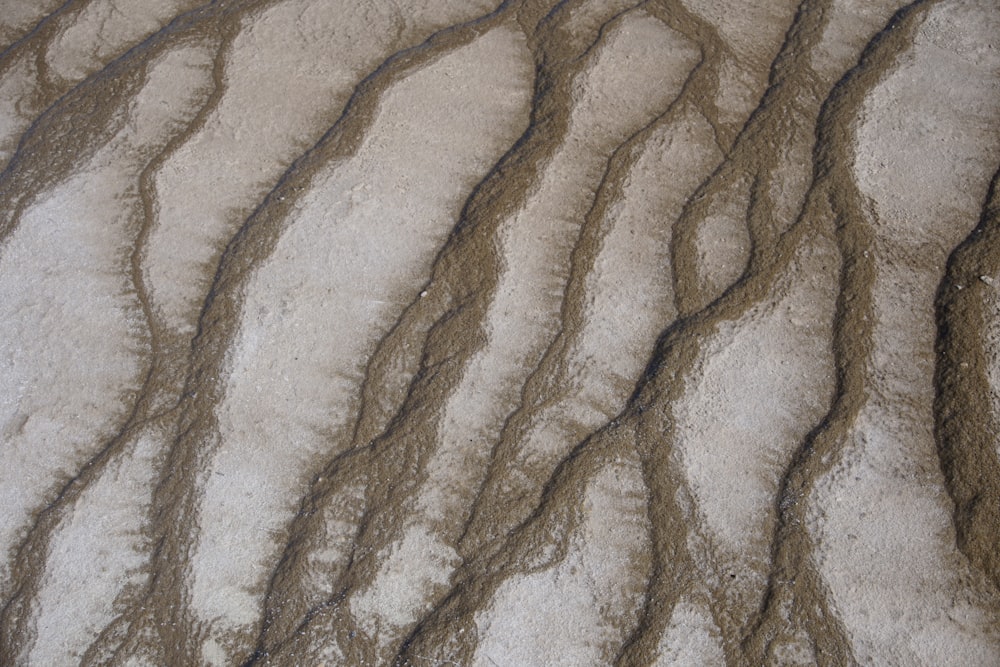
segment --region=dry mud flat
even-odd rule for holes
[[[898,2],[887,0],[428,2],[0,0],[0,609],[0,663],[7,665],[1000,665],[1000,6],[991,0]]]

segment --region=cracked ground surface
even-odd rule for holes
[[[1000,665],[1000,8],[993,0],[548,0],[215,0],[0,0],[0,663],[7,665]]]

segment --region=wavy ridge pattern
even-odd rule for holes
[[[348,665],[990,664],[1000,661],[1000,476],[996,234],[1000,136],[1000,10],[985,0],[714,2],[691,0],[395,2],[73,0],[0,4],[0,503],[0,663],[15,665]]]

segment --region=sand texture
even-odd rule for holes
[[[995,0],[561,0],[0,0],[0,666],[523,666],[1000,665],[1000,7]]]

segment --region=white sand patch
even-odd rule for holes
[[[321,510],[324,519],[323,523],[322,542],[308,550],[308,566],[306,572],[309,579],[303,587],[314,600],[325,600],[332,596],[334,582],[328,574],[345,566],[351,553],[357,534],[358,525],[352,519],[361,513],[365,503],[365,485],[356,483],[337,488],[337,502],[324,504]]]
[[[878,239],[870,251],[878,269],[874,292],[876,317],[869,367],[869,399],[845,440],[845,459],[823,479],[812,501],[812,524],[819,541],[818,558],[821,571],[861,663],[961,665],[1000,663],[1000,641],[993,616],[963,583],[971,579],[967,563],[958,551],[933,437],[934,299],[948,253],[975,226],[1000,144],[1000,52],[986,47],[1000,30],[1000,14],[992,2],[958,2],[933,6],[910,51],[867,98],[857,138],[856,174],[863,193],[872,199],[876,215],[870,220]]]
[[[466,489],[468,473],[484,463],[489,450],[481,445],[494,440],[518,393],[519,388],[555,333],[569,268],[570,253],[586,211],[579,202],[592,200],[584,194],[596,190],[606,161],[615,146],[652,119],[677,93],[696,55],[682,37],[646,14],[637,12],[627,15],[609,34],[594,65],[579,76],[574,88],[579,101],[571,117],[568,136],[543,173],[539,185],[522,210],[502,223],[500,253],[505,262],[487,317],[488,343],[473,359],[449,401],[440,432],[440,447],[429,465],[428,491],[434,500],[421,502],[424,509],[449,515],[470,504],[468,492],[450,494],[450,500],[432,490],[436,488]],[[667,55],[686,51],[689,57],[674,68],[662,67]],[[646,96],[649,89],[657,89],[658,95]]]
[[[479,639],[473,664],[481,666],[558,665],[575,666],[608,664],[634,624],[644,598],[645,572],[636,565],[636,558],[650,549],[645,490],[641,471],[636,461],[611,463],[597,474],[588,485],[582,505],[583,523],[571,538],[566,557],[558,565],[528,574],[511,576],[497,589],[490,604],[475,617]]]
[[[192,333],[222,249],[241,222],[294,159],[319,139],[324,130],[339,117],[356,84],[395,49],[420,43],[437,27],[477,17],[484,2],[436,2],[434,9],[417,7],[406,19],[394,3],[359,3],[348,0],[321,2],[294,0],[278,4],[246,20],[227,57],[224,95],[201,129],[171,156],[157,175],[158,222],[150,236],[145,267],[158,311],[169,325],[187,336]]]
[[[80,464],[103,446],[129,410],[128,396],[139,388],[142,379],[145,327],[130,277],[129,252],[142,212],[134,179],[145,152],[166,141],[171,129],[187,112],[186,107],[203,82],[203,70],[192,64],[204,59],[205,52],[191,46],[167,54],[150,73],[150,85],[167,84],[169,93],[146,94],[133,101],[124,130],[75,174],[38,198],[25,212],[18,227],[0,251],[0,359],[6,366],[0,374],[0,431],[4,440],[0,470],[0,549],[7,550],[29,516],[56,482],[76,473]],[[173,123],[163,116],[162,103],[165,99],[175,106]],[[29,282],[22,280],[30,272],[39,277]]]
[[[586,277],[587,306],[567,375],[579,386],[579,392],[569,401],[598,407],[608,418],[622,407],[649,358],[656,338],[675,316],[670,250],[671,231],[688,197],[720,157],[712,142],[712,129],[701,117],[692,113],[653,133],[641,149],[641,155],[630,171],[620,199],[604,214],[611,226],[603,240],[592,270]],[[583,420],[584,427],[591,429],[598,425],[590,420]]]
[[[859,53],[870,40],[873,34],[883,28],[893,13],[906,4],[906,0],[837,0],[830,4],[821,42],[812,52],[810,59],[810,66],[826,80],[842,76],[845,69],[856,62]]]
[[[706,605],[689,599],[685,597],[675,606],[671,618],[658,647],[655,667],[689,666],[712,667],[725,664],[725,656],[721,641],[721,634]]]
[[[91,165],[47,193],[25,213],[18,228],[0,252],[0,359],[5,366],[0,374],[0,423],[4,438],[0,476],[0,549],[6,552],[21,527],[57,480],[71,474],[114,430],[126,413],[125,392],[137,390],[141,381],[141,314],[129,280],[122,272],[129,235],[130,202],[108,199],[107,192],[125,193],[129,180],[114,167]],[[37,277],[29,283],[20,278],[29,271]]]
[[[532,417],[532,425],[518,444],[517,461],[499,474],[516,479],[528,467],[535,476],[541,469],[543,479],[576,443],[623,408],[650,356],[656,338],[675,316],[670,261],[671,224],[679,216],[683,203],[719,157],[712,144],[710,125],[694,113],[683,120],[651,134],[627,177],[620,198],[606,210],[602,224],[608,228],[585,282],[585,310],[578,322],[574,322],[572,343],[563,363],[563,373],[552,400]],[[663,182],[672,182],[675,187],[661,188]]]
[[[699,16],[718,30],[726,45],[733,49],[740,60],[754,69],[759,69],[774,58],[792,21],[799,2],[792,0],[682,0],[682,4],[690,11]]]
[[[45,60],[51,75],[69,82],[81,80],[102,67],[113,57],[130,45],[157,31],[163,25],[183,10],[201,4],[193,0],[91,0],[49,45],[45,55]]]
[[[984,323],[983,330],[984,338],[983,349],[987,357],[986,374],[991,396],[991,412],[994,420],[1000,423],[1000,291],[992,290],[991,292],[983,296],[984,310]],[[994,450],[1000,458],[1000,438],[994,444]],[[1000,281],[1000,276],[991,276],[995,280]]]
[[[135,655],[124,658],[123,667],[160,667],[140,656],[133,656]]]
[[[859,418],[852,439],[845,443],[852,455],[830,473],[817,497],[825,502],[825,511],[816,513],[820,548],[817,563],[852,641],[853,653],[861,664],[994,665],[1000,658],[1000,642],[992,615],[962,590],[961,570],[967,568],[954,546],[954,531],[944,498],[928,482],[929,470],[897,470],[895,466],[913,467],[902,450],[926,438],[903,429],[883,412],[871,409]]]
[[[72,511],[61,523],[52,537],[44,580],[37,597],[37,615],[33,623],[37,636],[28,658],[28,664],[41,665],[77,664],[81,660],[84,652],[108,623],[115,619],[117,611],[112,603],[126,586],[139,584],[144,577],[139,570],[147,561],[148,546],[141,532],[146,520],[156,476],[153,463],[163,444],[161,434],[145,433],[129,446],[80,497]]]
[[[641,656],[658,665],[817,664],[812,634],[862,665],[1000,665],[1000,612],[996,588],[956,547],[955,510],[943,482],[934,429],[948,401],[935,405],[936,305],[946,260],[976,223],[1000,152],[1000,8],[995,0],[916,3],[912,34],[885,22],[906,0],[836,0],[798,15],[806,27],[829,18],[823,34],[787,33],[801,0],[683,0],[655,4],[624,0],[503,4],[507,26],[491,20],[454,32],[451,25],[496,8],[501,0],[222,0],[0,0],[0,40],[57,11],[16,49],[0,53],[0,159],[11,155],[26,128],[34,128],[14,169],[0,174],[6,214],[0,252],[0,599],[3,664],[57,665],[107,661],[130,665],[445,665],[610,664]],[[778,233],[795,220],[815,165],[834,211],[860,187],[859,207],[834,220],[810,219],[756,265],[773,281],[740,311],[670,331],[683,365],[648,365],[652,341],[676,318],[672,279],[695,310],[738,281],[750,249],[746,217],[755,163],[761,219]],[[806,468],[808,496],[777,495],[791,452],[828,409],[832,343],[848,365],[847,390]],[[988,320],[958,332],[1000,358],[1000,275],[974,275],[955,305]],[[449,244],[462,204],[504,150],[523,146],[473,209],[470,243]],[[722,152],[755,111],[772,72],[802,89],[756,110],[756,154]],[[441,252],[449,289],[464,278],[488,291],[446,313],[428,278]],[[857,276],[874,279],[872,301],[842,293],[846,327],[830,337],[833,292]],[[836,106],[858,116],[817,128],[816,105],[851,70]],[[840,275],[827,237],[836,225],[858,271]],[[374,72],[377,98],[362,90],[352,122],[335,125],[356,85]],[[234,244],[234,235],[277,183],[285,203],[269,207]],[[678,539],[679,562],[652,546],[651,521]],[[177,11],[203,6],[181,29],[147,37]],[[784,546],[773,543],[779,504],[798,531]],[[804,37],[811,50],[771,62],[787,37]],[[690,196],[718,168],[717,201]],[[152,325],[134,281],[136,267],[152,291]],[[994,410],[1000,416],[1000,362],[988,367]],[[700,227],[670,237],[685,204]],[[407,306],[416,304],[384,350],[377,345]],[[777,548],[798,582],[768,567]],[[656,386],[627,406],[643,371]],[[162,468],[183,450],[195,455],[183,471]],[[877,52],[852,71],[870,40],[884,28]],[[669,499],[642,487],[666,473]],[[785,592],[761,606],[767,575]],[[386,468],[399,444],[418,459]],[[666,107],[665,128],[634,133]],[[689,36],[672,32],[645,12],[671,17]],[[360,383],[375,348],[390,354]],[[827,170],[810,159],[816,153],[848,162]],[[453,354],[462,374],[432,375]],[[818,609],[783,609],[787,592]],[[946,379],[961,381],[961,359],[951,358]],[[354,431],[363,398],[376,409]],[[230,245],[235,259],[220,275],[220,252]],[[428,60],[420,43],[442,27]],[[208,338],[191,340],[203,310]],[[524,135],[533,91],[537,125]],[[803,252],[786,264],[786,240]]]
[[[451,572],[462,562],[455,550],[445,545],[425,526],[417,524],[408,528],[401,539],[379,554],[380,567],[372,585],[350,601],[351,611],[359,625],[378,638],[381,647],[386,646],[397,630],[415,622],[420,612],[430,611],[431,607],[427,591],[447,585]]]
[[[211,81],[212,50],[208,43],[181,46],[165,53],[148,66],[145,83],[130,104],[124,132],[134,146],[161,145],[195,115],[197,109],[207,96]]]
[[[312,191],[303,196],[276,248],[247,284],[242,322],[229,364],[225,402],[217,409],[222,441],[205,485],[200,519],[201,533],[193,563],[192,607],[196,615],[220,631],[252,623],[258,612],[262,566],[274,558],[279,544],[269,535],[290,519],[315,456],[332,454],[330,434],[347,423],[366,357],[408,301],[416,297],[436,251],[452,229],[466,194],[525,128],[531,71],[522,36],[509,28],[498,28],[398,83],[385,93],[376,119],[357,155],[316,178]],[[462,112],[441,114],[442,107]]]
[[[30,58],[24,57],[11,66],[0,81],[0,169],[5,167],[17,148],[21,133],[29,122],[21,107],[21,100],[28,96],[33,89],[36,72],[35,64]]]
[[[741,277],[749,261],[751,241],[747,224],[747,209],[749,198],[749,180],[744,180],[736,187],[731,187],[714,196],[705,218],[699,222],[695,243],[697,255],[696,267],[698,283],[707,301],[714,299]]]
[[[465,515],[471,507],[477,485],[488,463],[489,443],[497,437],[504,416],[512,409],[519,387],[553,335],[569,269],[570,251],[582,221],[581,194],[596,190],[604,164],[614,147],[648,122],[676,95],[697,55],[687,42],[660,22],[643,13],[632,13],[614,27],[594,64],[573,83],[579,103],[571,116],[569,132],[564,144],[549,163],[535,192],[522,210],[502,223],[502,255],[505,261],[494,300],[487,313],[488,343],[472,360],[446,407],[439,433],[439,446],[428,465],[428,475],[417,501],[418,513],[428,521]],[[663,67],[667,53],[686,52],[687,57],[672,68]],[[603,410],[586,414],[585,422],[595,424],[614,408],[607,406]],[[420,573],[430,566],[415,555],[408,565]],[[654,265],[664,247],[658,245],[647,260]],[[573,442],[563,431],[553,438],[560,443]],[[453,536],[441,535],[443,549]],[[447,560],[435,559],[434,566],[447,566]],[[454,534],[462,524],[451,519]],[[654,86],[658,95],[644,95]],[[451,572],[445,571],[438,578],[446,580]]]
[[[192,0],[96,0],[86,5],[76,17],[55,19],[63,28],[43,48],[44,62],[38,60],[32,50],[22,51],[18,61],[5,72],[0,83],[0,168],[7,163],[16,148],[22,133],[28,129],[34,115],[43,111],[39,101],[54,102],[53,93],[79,82],[103,67],[138,41],[154,33],[184,8],[198,4]],[[45,7],[42,2],[2,2],[0,6],[0,27],[6,21],[29,20],[28,8],[34,16]],[[46,66],[45,80],[39,80],[39,66]],[[42,86],[56,86],[44,92]],[[16,5],[8,11],[5,6]]]
[[[773,523],[778,480],[805,436],[827,411],[834,386],[832,351],[829,346],[839,263],[832,240],[817,238],[813,247],[801,250],[794,269],[776,285],[767,302],[746,312],[737,322],[724,322],[702,349],[696,371],[676,409],[676,442],[698,508],[713,539],[745,566],[759,567],[770,551],[766,541]]]
[[[570,9],[570,18],[565,23],[563,28],[570,46],[574,50],[584,48],[589,45],[584,41],[585,36],[593,36],[602,25],[614,14],[632,9],[637,3],[633,0],[603,0],[599,2],[585,2],[577,4]]]
[[[714,102],[721,122],[731,126],[734,130],[738,130],[746,121],[748,116],[759,103],[765,88],[761,74],[748,68],[734,57],[724,56],[719,69],[719,82],[718,93]]]
[[[954,244],[953,237],[970,232],[977,220],[968,220],[971,209],[978,215],[988,183],[980,173],[992,172],[997,144],[998,106],[1000,102],[1000,52],[987,46],[995,34],[990,30],[1000,26],[1000,18],[989,3],[981,3],[979,12],[971,2],[961,2],[933,10],[922,28],[913,48],[903,56],[897,70],[873,90],[864,103],[857,135],[855,171],[862,194],[872,199],[880,218],[878,232],[896,244],[916,246],[919,242],[938,242],[940,251],[950,251]],[[943,236],[942,223],[956,219],[948,224],[948,236]],[[927,95],[928,90],[940,91],[935,95]]]

